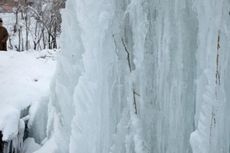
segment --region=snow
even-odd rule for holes
[[[20,111],[16,109],[9,107],[7,107],[3,105],[4,106],[0,108],[4,109],[1,111],[0,122],[1,122],[0,124],[0,128],[3,134],[3,138],[1,138],[5,141],[10,140],[16,136],[17,136],[17,135],[19,131],[18,127],[20,123]]]
[[[42,52],[26,52],[20,53],[12,51],[7,52],[0,52],[0,59],[1,63],[0,67],[1,77],[0,84],[1,84],[0,88],[2,92],[0,94],[1,100],[0,105],[2,106],[6,105],[15,107],[17,109],[21,110],[27,107],[33,102],[38,101],[42,96],[46,96],[49,92],[49,84],[52,77],[54,73],[55,63],[52,59],[46,58],[43,59],[45,53],[47,55],[52,54],[47,51],[46,53]]]
[[[32,105],[41,102],[42,98],[49,95],[49,88],[50,82],[54,74],[55,68],[55,51],[47,50],[38,52],[34,51],[20,52],[10,51],[4,52],[0,52],[0,75],[1,73],[0,88],[1,92],[0,95],[1,99],[0,102],[0,106],[2,110],[0,112],[0,128],[3,132],[3,140],[10,140],[19,134],[20,127],[24,121],[20,120],[21,115],[21,111]],[[33,116],[36,111],[31,110],[29,115]]]

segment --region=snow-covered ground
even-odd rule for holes
[[[0,109],[1,107],[0,116],[0,130],[3,130],[3,139],[6,140],[10,139],[15,136],[18,132],[18,127],[17,123],[20,117],[20,111],[26,108],[31,105],[35,105],[39,102],[45,97],[49,95],[49,85],[55,70],[55,51],[47,50],[37,52],[39,51],[15,52],[17,51],[0,52],[0,77],[1,75],[0,84]],[[33,113],[32,111],[29,112]]]

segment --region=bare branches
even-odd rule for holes
[[[24,5],[24,2],[22,6],[18,1],[18,5],[15,13],[16,17],[16,22],[14,28],[14,32],[17,33],[23,33],[23,35],[25,30],[25,36],[20,34],[20,43],[22,43],[22,39],[26,40],[25,41],[25,44],[17,44],[17,48],[23,48],[19,45],[25,45],[26,49],[27,51],[30,45],[30,43],[33,43],[33,48],[36,50],[39,46],[41,49],[42,43],[43,45],[44,50],[46,47],[50,49],[56,48],[58,47],[57,42],[57,38],[60,34],[61,30],[61,18],[60,9],[64,7],[65,1],[66,0],[52,0],[48,1],[48,2],[44,0],[30,2],[26,0]],[[20,28],[23,24],[23,28],[21,30]],[[30,36],[32,39],[28,38]]]
[[[46,29],[48,33],[51,37],[54,37],[50,29],[46,23],[45,24],[44,18],[37,12],[38,11],[33,8],[34,7],[28,6],[28,7],[32,12],[33,10],[33,12],[36,16],[37,21],[41,23],[42,23],[42,24]]]

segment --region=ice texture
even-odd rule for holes
[[[230,40],[229,29],[230,20],[228,20],[229,16],[229,1],[223,0],[218,1],[212,0],[210,1],[197,1],[194,6],[196,7],[199,28],[197,42],[199,42],[197,53],[197,79],[196,102],[196,113],[195,117],[196,121],[196,131],[191,134],[191,144],[193,149],[193,153],[229,153],[230,135],[229,129],[230,129],[229,111],[230,105],[229,100],[229,81],[230,71],[229,66],[230,62],[229,41]]]
[[[230,87],[229,80],[230,74],[229,41],[229,1],[225,0],[115,0],[68,0],[65,9],[62,14],[63,19],[62,32],[62,53],[59,60],[55,77],[52,84],[50,100],[48,106],[47,141],[40,152],[45,152],[45,148],[53,143],[52,153],[193,153],[229,153],[230,125],[229,113]]]

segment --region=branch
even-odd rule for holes
[[[49,29],[45,22],[43,20],[41,15],[40,17],[40,14],[36,11],[38,10],[36,10],[32,7],[31,6],[27,6],[27,8],[28,8],[35,13],[38,19],[37,20],[41,22],[43,24],[47,31],[49,35],[53,38],[55,38],[52,34],[52,33]]]

